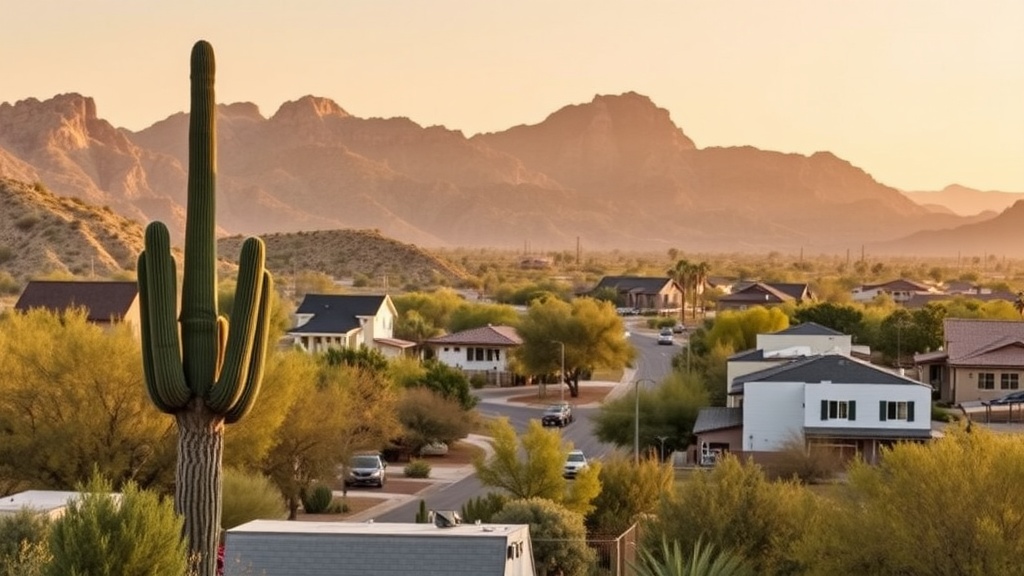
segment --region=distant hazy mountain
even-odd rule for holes
[[[955,184],[946,187],[940,191],[917,191],[903,192],[908,198],[922,205],[931,206],[939,206],[950,212],[964,216],[971,216],[986,212],[998,213],[1008,208],[1019,200],[1024,199],[1024,193],[1016,192],[988,191],[981,191]]]
[[[921,231],[893,241],[868,244],[868,248],[872,253],[885,254],[909,254],[936,257],[978,256],[993,255],[999,257],[1024,258],[1024,199],[1018,201],[995,217],[944,230]]]
[[[539,251],[572,247],[578,237],[584,248],[716,251],[784,251],[835,252],[928,229],[949,228],[970,220],[929,210],[828,151],[805,156],[741,147],[700,149],[671,120],[668,112],[640,94],[628,93],[561,108],[539,124],[471,137],[439,126],[425,128],[406,118],[357,118],[329,99],[307,96],[285,104],[267,119],[249,102],[220,106],[218,118],[218,223],[229,235],[336,229],[376,229],[384,236],[423,246],[529,246]],[[115,128],[98,117],[92,99],[67,93],[45,101],[31,99],[0,106],[0,175],[43,184],[58,194],[82,198],[143,222],[152,219],[165,220],[180,239],[186,182],[188,114],[177,113],[137,133]]]

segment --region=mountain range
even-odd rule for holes
[[[911,254],[918,248],[955,257],[967,234],[982,252],[1013,256],[1024,253],[984,226],[966,227],[994,217],[994,212],[963,216],[952,210],[922,205],[830,152],[787,154],[747,146],[700,148],[647,96],[631,93],[597,96],[587,103],[564,106],[539,123],[470,137],[441,126],[424,127],[407,118],[358,118],[330,99],[308,96],[284,104],[268,119],[251,103],[224,104],[218,107],[218,223],[225,235],[368,228],[397,241],[424,246],[532,247],[535,251],[571,249],[578,241],[588,249],[682,250],[694,252],[775,251],[825,253],[864,249]],[[32,99],[0,104],[0,176],[43,186],[60,196],[77,198],[142,223],[156,219],[166,222],[179,241],[182,235],[187,171],[188,114],[176,113],[138,132],[117,128],[98,116],[95,101],[79,94],[63,94],[43,101]],[[938,230],[925,241],[901,240],[917,233]],[[1000,218],[1024,218],[1009,209]]]

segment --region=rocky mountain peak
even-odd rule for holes
[[[345,118],[351,116],[331,99],[306,95],[297,100],[283,103],[270,120],[277,122],[301,125],[313,122],[319,122],[328,117]]]
[[[96,106],[93,99],[76,93],[67,93],[42,101],[32,98],[19,101],[12,105],[7,103],[0,104],[0,140],[20,149],[25,150],[41,147],[65,150],[77,150],[87,148],[89,144],[90,124],[97,122]]]

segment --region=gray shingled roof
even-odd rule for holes
[[[894,384],[923,386],[923,384],[872,364],[839,354],[825,354],[800,358],[784,364],[736,377],[731,384],[729,394],[743,393],[743,385],[748,382],[796,382],[813,383],[830,382],[834,384]]]
[[[706,432],[742,426],[743,420],[743,412],[741,407],[707,407],[700,410],[693,428],[693,433],[698,434]]]
[[[862,285],[862,290],[867,291],[878,288],[883,288],[889,291],[915,291],[926,292],[930,290],[929,286],[918,282],[906,279],[899,279],[881,283]]]
[[[668,277],[621,276],[604,276],[593,289],[595,291],[602,288],[610,288],[614,289],[618,292],[638,292],[648,294],[657,294],[668,284],[674,281]]]
[[[738,352],[728,357],[726,361],[761,361],[765,359],[764,354],[764,350],[760,349],[750,349]]]
[[[1020,321],[969,319],[944,319],[944,330],[945,350],[950,365],[963,365],[976,366],[989,365],[994,366],[1017,362],[1024,364],[1024,353],[1020,350],[1024,339],[1024,322]]]
[[[380,295],[335,295],[307,294],[295,314],[313,314],[312,318],[302,326],[290,328],[289,333],[331,334],[344,334],[360,327],[358,317],[371,317],[376,315],[385,301],[386,296]]]
[[[138,284],[133,281],[30,281],[16,303],[14,309],[24,312],[32,309],[41,308],[56,312],[64,312],[75,307],[87,308],[88,321],[99,323],[121,320],[138,296]]]
[[[810,335],[841,336],[846,334],[813,322],[804,322],[789,327],[774,334],[797,335]]]
[[[797,299],[790,294],[776,288],[771,285],[759,282],[755,282],[744,287],[729,294],[719,298],[719,302],[754,303],[779,303]]]
[[[513,326],[486,326],[466,330],[429,339],[424,342],[430,344],[488,345],[499,346],[517,346],[522,344],[522,340]]]

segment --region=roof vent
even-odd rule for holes
[[[434,523],[437,528],[451,528],[461,524],[462,520],[458,512],[449,510],[450,511],[435,511],[434,516]]]

